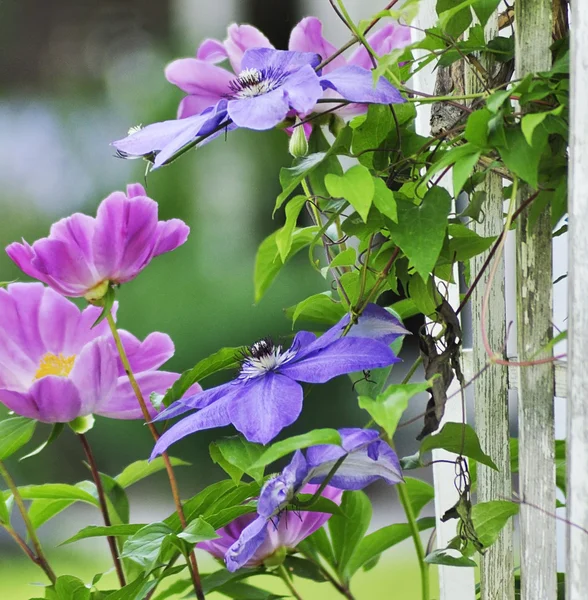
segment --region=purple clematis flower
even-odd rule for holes
[[[310,114],[325,90],[335,91],[339,99],[355,102],[387,104],[404,102],[400,92],[381,76],[375,84],[370,71],[356,65],[345,66],[326,74],[316,73],[321,57],[313,52],[282,51],[269,48],[249,48],[243,55],[239,73],[235,75],[211,63],[197,59],[182,59],[171,64],[166,71],[169,80],[184,81],[184,89],[203,94],[193,106],[201,107],[216,98],[214,108],[207,106],[186,125],[183,119],[150,125],[112,144],[121,156],[128,158],[144,157],[154,161],[154,168],[167,164],[180,149],[211,139],[209,133],[217,130],[223,124],[258,130],[266,130],[275,127],[291,114]]]
[[[255,567],[267,562],[271,563],[274,556],[280,561],[282,551],[294,551],[298,544],[324,525],[332,515],[327,513],[304,511],[284,512],[276,519],[268,520],[253,514],[244,515],[217,531],[220,538],[200,543],[197,548],[205,550],[217,558],[226,560],[227,567],[231,572],[243,567]],[[320,495],[338,504],[341,502],[342,491],[327,485]],[[260,529],[253,541],[248,544],[238,542],[250,526],[255,530]],[[301,489],[299,493],[314,494],[319,486],[308,484]],[[234,549],[238,543],[241,548],[246,548],[247,552],[237,553]]]
[[[0,402],[19,415],[49,423],[69,422],[76,418],[95,414],[118,419],[142,419],[142,412],[119,358],[105,321],[92,328],[93,324],[100,314],[101,308],[90,306],[82,311],[69,300],[39,283],[13,283],[0,291]],[[122,341],[142,392],[146,396],[153,392],[163,393],[179,378],[178,374],[156,370],[174,354],[174,347],[170,337],[162,333],[152,333],[142,342],[126,331],[120,330]],[[200,386],[195,386],[194,392],[201,390]]]
[[[358,490],[381,478],[389,484],[396,484],[404,481],[398,458],[390,446],[381,440],[377,431],[360,429],[340,429],[342,446],[322,445],[308,448],[305,455],[300,451],[296,452],[290,464],[277,476],[269,480],[262,489],[257,506],[257,518],[249,522],[242,530],[238,538],[226,551],[225,560],[229,571],[234,571],[244,566],[249,566],[259,559],[261,548],[273,547],[267,542],[273,528],[278,530],[283,520],[284,510],[292,503],[296,495],[302,492],[307,492],[309,484],[319,484],[324,482],[337,460],[346,456],[327,486],[341,490]]]
[[[303,331],[297,333],[290,348],[286,350],[267,339],[253,344],[244,358],[237,379],[176,402],[158,416],[157,420],[168,419],[194,409],[199,411],[180,421],[165,432],[154,447],[152,458],[160,454],[177,441],[197,431],[233,424],[250,441],[266,444],[274,438],[282,429],[296,421],[302,409],[303,391],[301,383],[324,383],[339,375],[388,366],[399,360],[388,346],[393,340],[409,332],[388,311],[375,305],[369,305],[345,337],[340,337],[349,321],[349,315],[318,338],[311,332]]]
[[[90,300],[100,299],[107,291],[110,284],[121,284],[134,279],[150,262],[154,257],[175,249],[186,241],[189,231],[188,226],[181,220],[158,221],[158,207],[156,202],[148,197],[140,184],[127,185],[127,193],[115,192],[110,195],[99,205],[96,218],[78,213],[63,219],[52,225],[49,236],[36,241],[31,247],[27,242],[10,244],[6,249],[9,256],[26,274],[47,284],[62,295],[76,297],[83,296]]]

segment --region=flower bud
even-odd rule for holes
[[[309,147],[304,128],[299,119],[298,118],[293,129],[293,132],[290,138],[289,145],[289,153],[295,158],[301,158],[307,155]]]
[[[73,420],[69,422],[70,428],[77,434],[84,434],[88,431],[93,428],[95,420],[93,415],[83,416],[77,417]]]

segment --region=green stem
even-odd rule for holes
[[[288,588],[289,590],[296,600],[304,600],[294,586],[284,565],[282,564],[278,569],[280,576]]]
[[[0,460],[0,474],[6,483],[12,494],[15,502],[18,508],[36,553],[36,561],[46,574],[50,581],[54,584],[57,578],[54,572],[50,566],[44,554],[38,537],[30,519],[24,502],[14,481]]]
[[[411,532],[418,560],[421,576],[421,594],[422,600],[429,600],[430,596],[429,569],[429,565],[425,561],[425,553],[420,534],[413,510],[410,501],[409,495],[405,484],[398,484],[396,487],[399,499],[403,507]]]
[[[329,571],[317,560],[313,556],[302,551],[298,548],[298,553],[302,554],[305,558],[311,562],[319,569],[322,574],[332,585],[339,593],[349,600],[355,600],[355,598],[349,589],[337,581]]]
[[[464,100],[480,98],[490,95],[486,92],[481,92],[479,93],[468,94],[460,95],[438,96],[423,97],[415,98],[406,98],[407,102],[420,103],[424,103],[448,101]]]

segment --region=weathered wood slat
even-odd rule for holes
[[[588,195],[585,190],[588,177],[588,113],[585,106],[588,95],[588,12],[581,2],[574,2],[573,7],[571,50],[571,91],[569,209],[569,324],[568,353],[569,369],[568,376],[567,481],[567,520],[588,529],[588,479],[587,475],[588,455],[588,402],[586,396],[588,388],[588,370],[585,363],[588,352],[588,235]],[[588,535],[574,527],[568,527],[566,600],[584,600],[588,594]]]
[[[554,387],[553,364],[548,363],[521,369],[519,373],[519,447],[520,493],[522,498],[544,511],[523,504],[520,509],[521,547],[521,600],[556,600],[556,540],[555,521],[551,515],[555,501],[554,431]],[[538,352],[552,337],[552,247],[550,211],[546,209],[532,228],[524,211],[519,218],[517,226],[517,262],[516,266],[518,355],[522,361],[533,360],[553,355],[551,351]],[[515,4],[515,57],[517,78],[530,73],[547,70],[551,67],[552,21],[552,0],[518,0]],[[529,195],[530,191],[523,186],[518,197],[519,206]]]
[[[476,429],[482,448],[495,461],[499,471],[478,464],[477,498],[480,503],[512,497],[512,489],[510,461],[508,397],[508,369],[495,364],[482,373],[474,382],[474,400]],[[480,561],[481,600],[514,600],[513,524],[511,520],[505,527],[496,541]],[[500,256],[499,261],[489,299],[485,325],[491,347],[497,350],[505,346],[506,332],[506,313],[504,257]],[[503,181],[499,175],[490,172],[478,190],[485,192],[484,217],[480,224],[473,220],[471,227],[479,235],[485,237],[500,235],[504,227],[503,206]],[[481,330],[482,306],[488,283],[488,270],[472,293],[471,303],[473,350],[471,354],[474,372],[481,372],[488,358],[483,344]],[[466,72],[466,94],[483,91],[481,75],[475,76],[471,67]],[[485,28],[485,40],[493,39],[498,33],[498,10],[490,18]],[[487,87],[492,87],[491,79],[495,71],[495,62],[491,56],[483,55],[478,58],[488,74]],[[470,263],[471,273],[479,273],[489,253],[486,252],[473,258]]]

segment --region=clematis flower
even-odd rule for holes
[[[271,129],[284,121],[289,114],[308,114],[313,110],[325,90],[333,90],[342,99],[355,102],[390,104],[405,102],[398,90],[381,76],[375,85],[370,71],[355,65],[346,66],[326,74],[316,73],[321,57],[313,52],[280,51],[269,48],[250,48],[243,54],[238,75],[208,62],[197,59],[182,59],[171,64],[167,70],[168,79],[183,83],[182,89],[202,95],[190,105],[197,106],[203,110],[189,125],[182,124],[182,119],[153,124],[112,144],[122,157],[131,158],[143,157],[154,160],[154,169],[170,161],[175,152],[194,144],[209,131],[213,131],[219,114],[226,115],[233,126],[259,130]],[[216,99],[215,109],[203,105]],[[157,153],[165,153],[162,158]]]
[[[277,476],[269,480],[262,489],[257,506],[257,518],[249,520],[236,541],[226,550],[225,559],[229,571],[234,571],[244,566],[251,566],[267,556],[270,548],[274,554],[278,546],[275,542],[280,541],[280,528],[285,520],[284,511],[299,492],[312,493],[313,485],[323,483],[338,460],[345,456],[343,461],[325,489],[350,490],[362,489],[377,479],[381,479],[392,485],[404,481],[398,458],[390,446],[379,439],[378,431],[359,429],[340,429],[342,446],[322,445],[308,448],[305,455],[300,451],[296,452],[290,464]],[[234,526],[228,535],[222,535],[220,541],[223,547],[236,532]],[[331,500],[336,497],[334,492],[329,492]],[[322,524],[329,518],[326,514]],[[286,544],[281,545],[292,548]]]
[[[51,227],[49,236],[36,241],[31,246],[27,242],[10,244],[6,249],[9,256],[26,274],[47,284],[62,295],[76,297],[82,296],[89,300],[97,300],[105,294],[110,284],[121,284],[134,279],[150,262],[154,257],[175,249],[186,241],[189,231],[188,226],[181,220],[158,221],[158,207],[156,202],[148,197],[140,184],[127,185],[127,193],[113,192],[99,205],[96,218],[78,213],[60,220]]]
[[[254,514],[243,515],[216,532],[220,537],[216,539],[199,543],[198,548],[205,550],[218,559],[225,559],[228,570],[233,572],[242,567],[254,567],[266,563],[279,562],[287,551],[292,551],[305,539],[325,524],[332,515],[325,513],[303,511],[286,512],[271,520],[266,520]],[[239,547],[247,547],[247,552],[237,552],[234,549],[250,526],[255,529],[260,528],[254,540]],[[327,485],[320,495],[338,504],[341,502],[342,491]],[[319,486],[308,484],[300,490],[301,493],[314,494]]]
[[[105,321],[92,328],[101,311],[98,307],[89,306],[82,311],[74,304],[53,290],[38,283],[13,283],[0,291],[0,402],[19,415],[49,423],[67,423],[77,418],[95,414],[118,419],[142,419],[142,412],[119,358]],[[126,331],[120,330],[121,338],[141,390],[146,397],[153,392],[163,393],[179,378],[178,374],[156,370],[173,355],[174,347],[170,337],[162,333],[152,333],[142,342]]]
[[[399,361],[389,346],[392,341],[407,332],[387,310],[370,304],[345,337],[341,336],[350,319],[347,315],[338,323],[318,338],[311,332],[303,331],[297,333],[290,348],[285,350],[268,339],[261,340],[251,346],[242,361],[240,373],[235,380],[175,402],[158,416],[157,420],[168,419],[194,409],[199,411],[182,419],[163,434],[153,449],[152,458],[160,454],[177,441],[197,431],[233,424],[248,440],[265,444],[272,440],[282,429],[296,421],[302,409],[303,391],[301,383],[324,383],[339,375],[388,366]]]

